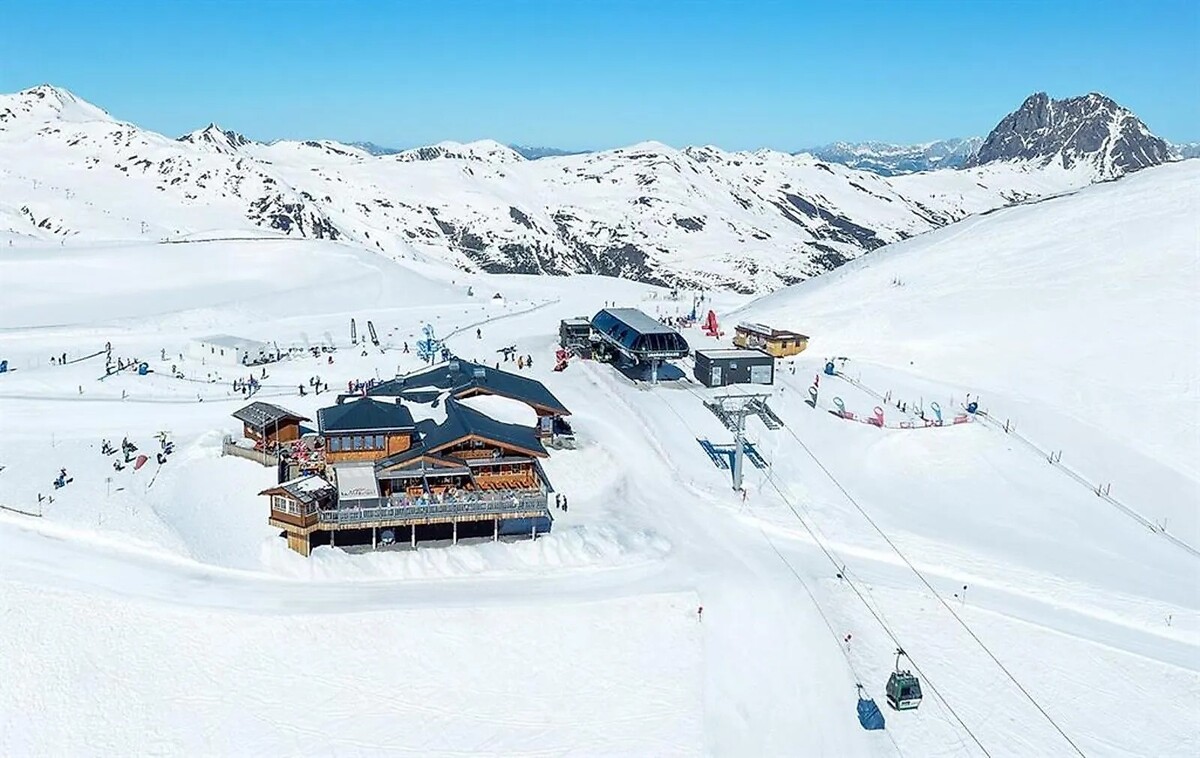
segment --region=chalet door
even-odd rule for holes
[[[713,365],[711,368],[710,386],[722,386],[723,372],[722,367]]]

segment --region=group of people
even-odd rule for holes
[[[309,378],[307,385],[313,389],[314,394],[319,394],[323,391],[328,391],[330,386],[326,383],[322,384],[321,380],[319,376],[314,376]],[[306,385],[302,384],[298,385],[299,391],[299,395],[303,397],[307,395]]]
[[[261,385],[257,378],[252,375],[246,379],[235,378],[232,383],[232,388],[235,393],[241,393],[247,399],[260,389]],[[266,372],[264,368],[263,377],[266,378]]]
[[[555,493],[555,508],[564,512],[568,512],[568,501],[566,496],[560,493]]]
[[[375,387],[379,380],[373,378],[365,381],[361,380],[350,380],[347,384],[347,389],[349,394],[366,394],[366,391]]]

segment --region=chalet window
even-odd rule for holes
[[[329,450],[332,452],[341,452],[341,442],[340,438],[336,437],[332,437],[329,441]]]
[[[272,498],[272,507],[275,511],[292,515],[300,515],[299,503],[289,498],[282,496],[274,495]]]
[[[386,450],[386,439],[384,435],[377,435],[375,438],[375,445],[376,449],[382,450]]]
[[[361,436],[355,436],[354,439],[354,449],[357,451],[364,449],[364,438]]]

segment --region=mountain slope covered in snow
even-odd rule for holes
[[[599,152],[528,160],[515,149],[487,140],[464,144],[449,142],[378,156],[365,149],[326,140],[260,143],[214,124],[174,140],[114,119],[63,90],[43,87],[0,97],[0,214],[11,232],[45,238],[124,239],[258,234],[263,229],[282,235],[350,241],[390,257],[441,261],[469,271],[551,274],[592,273],[662,284],[762,292],[824,273],[877,248],[925,232],[977,212],[1075,189],[1097,178],[1086,165],[1036,167],[1027,162],[992,161],[967,173],[947,170],[890,178],[813,158],[770,151],[728,152],[715,147],[673,148],[653,142]]]
[[[1035,417],[1065,417],[1114,445],[1129,446],[1146,459],[1168,463],[1175,473],[1163,473],[1163,481],[1175,481],[1173,496],[1162,498],[1163,517],[1195,531],[1198,517],[1194,497],[1200,484],[1200,367],[1200,307],[1194,293],[1200,291],[1199,202],[1193,189],[1200,180],[1200,164],[1188,161],[1149,169],[1118,183],[1098,185],[1071,196],[983,215],[886,249],[821,278],[764,297],[745,309],[745,318],[794,325],[813,335],[812,349],[825,354],[852,354],[866,359],[915,369],[981,391],[997,412],[1034,424]]]

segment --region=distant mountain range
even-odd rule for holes
[[[889,146],[841,150],[864,167],[852,168],[828,158],[766,150],[732,152],[709,146],[676,149],[654,141],[603,151],[528,159],[520,150],[489,140],[441,143],[397,151],[325,140],[259,142],[212,123],[175,140],[118,120],[62,89],[44,86],[0,97],[0,231],[52,239],[186,238],[249,234],[332,239],[366,247],[384,256],[442,262],[466,270],[539,274],[593,273],[681,286],[766,291],[822,273],[880,247],[981,212],[1072,190],[1168,160],[1168,150],[1131,113],[1099,95],[1054,102],[1036,94],[999,123],[970,160],[971,140],[947,141],[906,149]],[[916,169],[920,159],[938,170]]]
[[[838,142],[808,149],[800,152],[810,154],[820,159],[887,176],[891,176],[947,168],[959,168],[967,162],[984,141],[978,137],[947,139],[912,145],[901,145],[879,142],[848,143]]]

